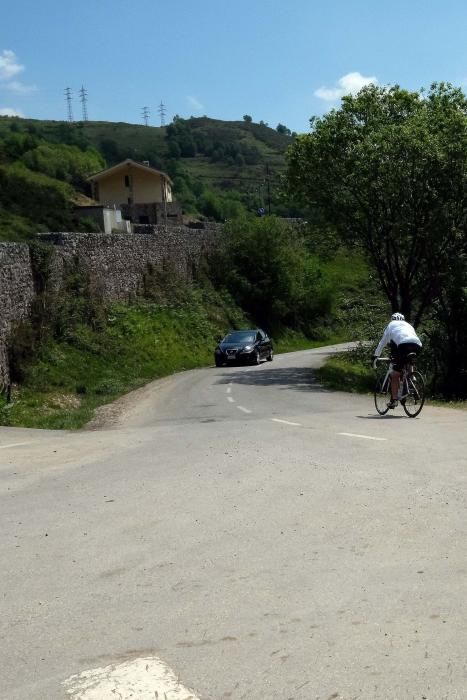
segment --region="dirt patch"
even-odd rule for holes
[[[60,410],[75,409],[79,408],[81,404],[81,399],[77,396],[73,394],[53,394],[48,397],[45,406],[45,408],[56,410]]]
[[[85,430],[99,430],[115,428],[119,426],[123,421],[126,414],[138,407],[141,402],[145,399],[160,385],[167,381],[167,378],[153,381],[146,385],[130,392],[122,396],[111,403],[96,408],[93,418],[82,428]]]

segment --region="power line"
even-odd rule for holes
[[[146,127],[148,125],[150,115],[150,111],[148,107],[146,106],[142,108],[142,117]]]
[[[161,127],[166,125],[165,124],[166,108],[162,101],[162,99],[158,108],[158,112],[160,117],[160,123]]]
[[[67,103],[68,111],[68,120],[69,122],[73,122],[72,99],[72,93],[71,88],[67,87],[65,90],[65,94]]]
[[[87,101],[88,94],[86,89],[85,89],[83,85],[80,90],[80,99],[82,106],[82,111],[83,121],[88,122]]]

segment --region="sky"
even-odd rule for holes
[[[436,81],[446,81],[467,89],[467,3],[463,0],[276,0],[131,0],[0,0],[0,115],[15,114],[31,118],[61,120],[67,118],[66,87],[71,89],[74,120],[83,118],[79,92],[83,85],[87,93],[87,108],[89,120],[143,123],[142,108],[149,109],[149,124],[159,126],[158,106],[164,102],[168,124],[176,113],[183,118],[205,115],[222,120],[241,120],[245,113],[274,127],[280,122],[295,132],[307,132],[310,118],[339,106],[341,95],[354,92],[369,82],[417,90]]]

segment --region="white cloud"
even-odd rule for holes
[[[0,84],[0,89],[8,90],[17,94],[28,94],[37,91],[37,87],[34,85],[29,85],[22,83],[19,81],[11,81],[6,83]]]
[[[14,116],[22,118],[26,117],[25,116],[21,111],[17,109],[6,107],[4,108],[0,108],[0,116]]]
[[[37,90],[37,87],[33,85],[27,85],[18,80],[12,80],[16,76],[25,70],[24,65],[20,64],[15,53],[11,50],[5,49],[0,54],[0,89],[23,95],[28,94]]]
[[[16,54],[12,50],[4,49],[0,54],[0,80],[9,80],[20,73],[24,70],[24,66],[19,63],[17,59]]]
[[[188,96],[187,99],[191,106],[198,111],[204,111],[205,109],[204,105],[195,97],[191,96]]]
[[[336,101],[345,95],[358,93],[364,86],[371,84],[377,85],[379,80],[374,76],[364,76],[358,72],[351,72],[341,77],[337,82],[337,87],[331,88],[321,87],[314,92],[315,96],[325,101],[331,102]]]

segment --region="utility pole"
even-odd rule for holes
[[[150,113],[149,108],[147,107],[143,107],[142,110],[142,117],[146,127],[147,126],[150,124],[148,124]]]
[[[158,110],[158,111],[160,118],[160,125],[161,127],[165,126],[165,125],[166,108],[161,99],[161,101]]]
[[[82,111],[83,121],[86,122],[88,121],[87,102],[87,96],[88,94],[86,89],[85,89],[83,85],[80,90],[80,99],[82,106]]]
[[[65,94],[67,103],[68,111],[68,120],[69,122],[73,122],[72,100],[72,93],[71,88],[67,87],[65,90]]]

